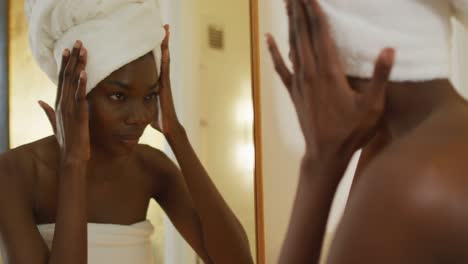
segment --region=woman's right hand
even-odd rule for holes
[[[71,55],[68,49],[64,50],[62,60],[59,76],[56,111],[49,105],[45,102],[39,101],[39,103],[45,112],[51,124],[61,150],[61,154],[62,162],[79,162],[88,161],[90,157],[89,120],[88,107],[86,97],[86,90],[87,76],[85,71],[87,60],[87,52],[80,40],[75,43]]]
[[[374,135],[384,110],[387,84],[394,60],[394,50],[389,48],[384,49],[376,61],[374,75],[363,90],[354,89],[348,81],[338,56],[338,51],[331,36],[326,17],[317,0],[287,0],[289,19],[291,58],[293,65],[293,71],[289,70],[282,58],[273,37],[269,35],[267,40],[276,69],[292,98],[306,142],[306,153],[315,158],[334,156],[340,153],[351,154],[366,143]]]

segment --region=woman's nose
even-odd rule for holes
[[[127,119],[126,117],[125,123],[128,125],[146,125],[150,123],[151,122],[152,112],[149,108],[142,104],[133,104],[128,110]]]

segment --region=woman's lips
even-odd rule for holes
[[[127,145],[132,146],[138,144],[138,143],[140,136],[119,136],[119,141]]]
[[[126,139],[121,139],[120,141],[125,144],[130,145],[135,145],[137,144],[139,140],[137,139],[130,139],[132,140]]]

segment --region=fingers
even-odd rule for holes
[[[77,81],[74,81],[72,87],[76,87],[74,93],[75,97],[74,98],[78,105],[78,107],[81,107],[86,99],[87,77],[86,71],[85,71],[87,60],[87,52],[86,48],[82,47],[81,48],[78,57],[77,63],[74,74],[76,74],[78,77]]]
[[[78,76],[78,82],[80,77],[81,79],[81,74],[84,70],[85,71],[87,63],[87,54],[88,56],[87,50],[83,45],[79,53],[78,58],[77,65],[75,69],[75,74],[79,75]]]
[[[164,26],[166,33],[166,35],[161,45],[162,53],[161,73],[160,80],[159,85],[160,83],[159,101],[161,109],[161,118],[164,120],[171,120],[172,123],[177,120],[177,117],[173,100],[171,88],[170,73],[170,58],[169,43],[170,37],[169,24]]]
[[[151,126],[158,131],[162,133],[163,133],[160,122],[160,102],[159,98],[157,98],[155,106],[155,111],[153,115],[153,118],[151,122]]]
[[[82,70],[80,74],[78,83],[78,87],[76,91],[75,98],[75,99],[79,106],[80,105],[85,101],[86,101],[87,80],[87,76],[86,71]]]
[[[163,133],[163,130],[162,130],[160,125],[158,124],[160,123],[154,122],[152,123],[152,127],[158,131],[158,132]]]
[[[56,96],[55,106],[56,108],[58,107],[58,103],[60,100],[62,90],[62,86],[63,82],[64,72],[69,60],[71,54],[69,49],[66,49],[63,51],[61,64],[59,74],[57,91]]]
[[[334,41],[331,36],[327,19],[326,15],[319,4],[318,0],[301,0],[304,4],[304,9],[306,14],[306,18],[309,31],[315,52],[316,60],[318,67],[332,70],[332,72],[337,72],[331,66],[335,67],[338,66],[339,68],[339,61],[338,52]]]
[[[169,25],[165,25],[164,27],[165,31],[165,37],[161,45],[162,56],[161,61],[161,75],[163,82],[165,82],[169,80],[170,68],[170,60],[169,43],[170,33],[169,29]]]
[[[82,41],[76,41],[76,42],[72,50],[71,55],[69,59],[63,75],[62,91],[61,104],[62,107],[67,106],[72,107],[76,104],[72,103],[75,101],[76,97],[77,90],[79,86],[80,73],[85,69],[87,61],[87,50],[83,46]]]
[[[276,71],[280,77],[283,83],[287,89],[289,93],[291,93],[292,81],[292,75],[285,63],[280,53],[277,45],[276,42],[273,37],[269,34],[267,34],[267,42],[269,49],[275,68]]]
[[[75,82],[78,78],[75,75],[75,70],[77,63],[82,44],[80,41],[77,41],[74,46],[72,50],[70,58],[66,66],[64,73],[62,87],[62,94],[61,101],[62,105],[62,107],[64,102],[70,102],[73,97],[74,93],[74,91],[70,91],[71,87],[72,87],[72,83],[77,83]]]
[[[82,121],[87,121],[88,119],[88,107],[86,99],[87,85],[87,75],[86,73],[83,69],[80,74],[79,80],[78,83],[78,88],[76,91],[75,98],[77,106],[78,114],[78,119]]]
[[[367,99],[373,101],[378,101],[385,97],[386,88],[391,72],[394,63],[395,57],[395,50],[391,48],[385,48],[380,54],[377,60],[375,65],[374,72],[370,85],[369,90],[365,91]]]
[[[292,5],[293,7],[292,1],[298,1],[296,0],[286,0],[287,2],[286,3],[288,15],[289,35],[289,46],[290,44],[289,58],[293,66],[293,70],[296,72],[299,68],[299,58],[296,46],[296,34],[294,24],[294,17],[293,10]]]
[[[160,95],[165,103],[172,108],[173,106],[172,98],[172,94],[170,80],[170,60],[169,41],[170,37],[169,24],[164,26],[166,33],[166,35],[161,45],[162,53],[162,58],[161,73],[160,80],[161,80],[160,84],[161,88]]]
[[[286,6],[287,14],[288,16],[292,16],[291,0],[284,0]]]
[[[55,135],[56,129],[56,117],[54,109],[46,103],[42,101],[38,101],[38,102],[40,106],[44,111],[49,120]]]
[[[163,131],[161,125],[159,113],[159,112],[158,110],[155,114],[155,116],[151,124],[152,127],[161,133],[163,133]]]
[[[315,59],[311,36],[310,36],[307,23],[307,18],[305,13],[305,9],[303,4],[303,0],[293,0],[294,29],[296,46],[297,54],[299,57],[300,71],[305,72],[315,72]]]

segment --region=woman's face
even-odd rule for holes
[[[101,82],[88,95],[90,124],[90,137],[91,145],[112,153],[116,155],[122,155],[129,154],[134,148],[145,129],[157,115],[157,104],[159,88],[155,61],[152,53],[149,53],[114,72]]]

